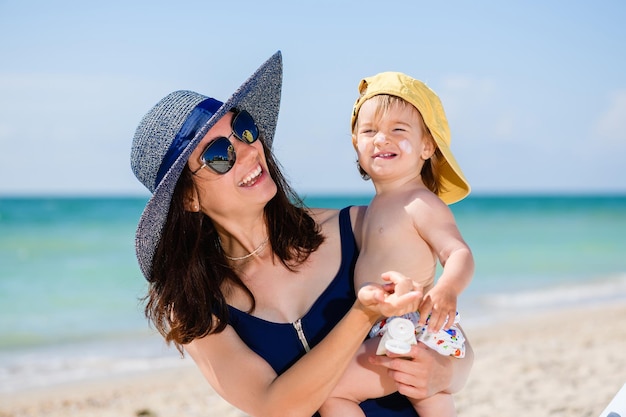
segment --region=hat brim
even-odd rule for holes
[[[444,157],[444,162],[440,167],[440,183],[441,189],[438,195],[448,205],[455,203],[463,199],[470,194],[471,188],[460,167],[453,155],[448,144],[444,141],[435,137],[435,141],[437,145]]]
[[[280,105],[282,82],[282,59],[281,52],[277,51],[250,76],[198,131],[169,169],[157,187],[147,204],[140,218],[135,237],[135,245],[137,258],[142,272],[146,280],[150,277],[155,250],[161,238],[162,232],[168,213],[173,193],[177,183],[190,155],[210,129],[231,109],[247,110],[254,118],[261,132],[262,137],[266,145],[271,149],[276,127]]]

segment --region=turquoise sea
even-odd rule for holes
[[[0,198],[0,393],[98,376],[159,367],[177,366],[181,361],[175,349],[166,347],[144,319],[141,298],[147,290],[134,256],[134,235],[136,224],[147,199],[142,197],[124,198],[5,198]],[[484,322],[526,312],[569,305],[626,301],[626,195],[594,195],[590,196],[472,196],[452,206],[460,230],[473,250],[477,265],[474,281],[459,300],[464,322]],[[371,196],[330,197],[312,196],[305,199],[310,207],[341,207],[352,204],[367,204]]]

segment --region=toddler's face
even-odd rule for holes
[[[378,99],[374,98],[364,102],[360,109],[355,134],[355,142],[360,165],[374,180],[381,177],[412,175],[419,175],[424,161],[430,157],[434,151],[433,143],[426,137],[424,125],[421,115],[412,105],[396,103],[385,109],[380,108]]]

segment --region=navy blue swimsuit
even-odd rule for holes
[[[336,276],[300,321],[308,345],[312,348],[322,340],[349,310],[355,301],[355,293],[353,283],[353,273],[358,253],[350,221],[349,207],[342,209],[339,216],[342,254],[341,266]],[[293,323],[274,323],[252,316],[229,305],[229,323],[248,346],[267,361],[277,373],[281,374],[307,352]],[[399,416],[417,416],[409,401],[404,397],[396,393],[380,399],[369,400],[360,404],[367,417]]]

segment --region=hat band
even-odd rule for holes
[[[198,104],[192,111],[183,124],[180,129],[163,158],[162,162],[157,173],[154,188],[156,189],[165,175],[195,136],[200,128],[219,110],[223,103],[213,98],[207,98]]]

